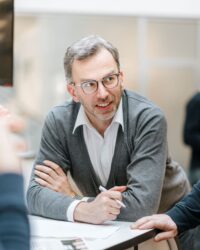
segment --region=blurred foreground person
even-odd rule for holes
[[[190,147],[191,151],[190,161],[188,175],[189,175],[189,179],[192,186],[200,180],[200,86],[198,83],[198,87],[197,92],[194,93],[187,103],[185,113],[185,119],[183,133],[183,137],[185,144],[186,144]],[[199,250],[200,248],[200,226],[199,226],[197,231],[195,243],[196,244],[195,249]]]
[[[11,131],[17,132],[18,130],[22,128],[22,122],[19,120],[9,115],[6,109],[0,106],[0,198],[0,250],[26,250],[30,249],[29,240],[29,226],[24,199],[23,186],[23,178],[21,174],[20,166],[20,162],[17,156],[17,150],[23,146],[20,142],[16,142],[13,138]]]

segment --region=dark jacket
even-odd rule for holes
[[[181,233],[187,230],[195,227],[199,225],[200,225],[200,181],[195,185],[194,185],[192,190],[191,193],[178,203],[169,211],[167,213],[174,221],[177,225],[178,228],[178,232]]]
[[[24,199],[23,184],[23,180],[21,175],[15,174],[2,174],[0,177],[0,250],[30,250],[29,241],[29,237],[30,233],[29,230],[29,226]]]
[[[200,168],[200,92],[198,92],[190,99],[186,107],[186,115],[184,127],[184,142],[191,147],[192,153],[191,157],[190,166],[191,169],[195,169]]]

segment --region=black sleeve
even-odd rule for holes
[[[173,220],[176,224],[178,228],[178,232],[181,233],[187,230],[195,227],[199,225],[200,225],[200,181],[195,185],[194,185],[192,190],[190,194],[189,194],[178,203],[170,210],[167,213]]]

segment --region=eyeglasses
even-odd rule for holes
[[[76,83],[72,82],[70,84],[76,87],[81,87],[84,93],[87,94],[91,94],[97,91],[99,83],[100,82],[102,83],[105,88],[110,89],[117,87],[117,86],[119,82],[119,75],[121,74],[120,72],[118,73],[111,74],[103,78],[99,81],[95,80],[88,80],[83,82],[79,84],[74,84]]]

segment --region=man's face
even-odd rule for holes
[[[109,75],[114,73],[118,73],[117,65],[113,57],[110,52],[103,48],[99,53],[87,59],[81,61],[75,60],[72,66],[72,78],[75,85],[79,84],[88,80],[95,80],[99,81],[97,91],[91,94],[85,94],[80,86],[75,86],[68,85],[68,90],[72,97],[75,102],[80,102],[83,106],[86,113],[90,121],[94,126],[100,122],[104,122],[105,120],[108,125],[111,121],[116,112],[121,98],[122,92],[123,86],[122,88],[123,76],[120,72],[119,78],[119,82],[117,86],[111,89],[105,88],[101,82],[100,83],[101,79]]]

